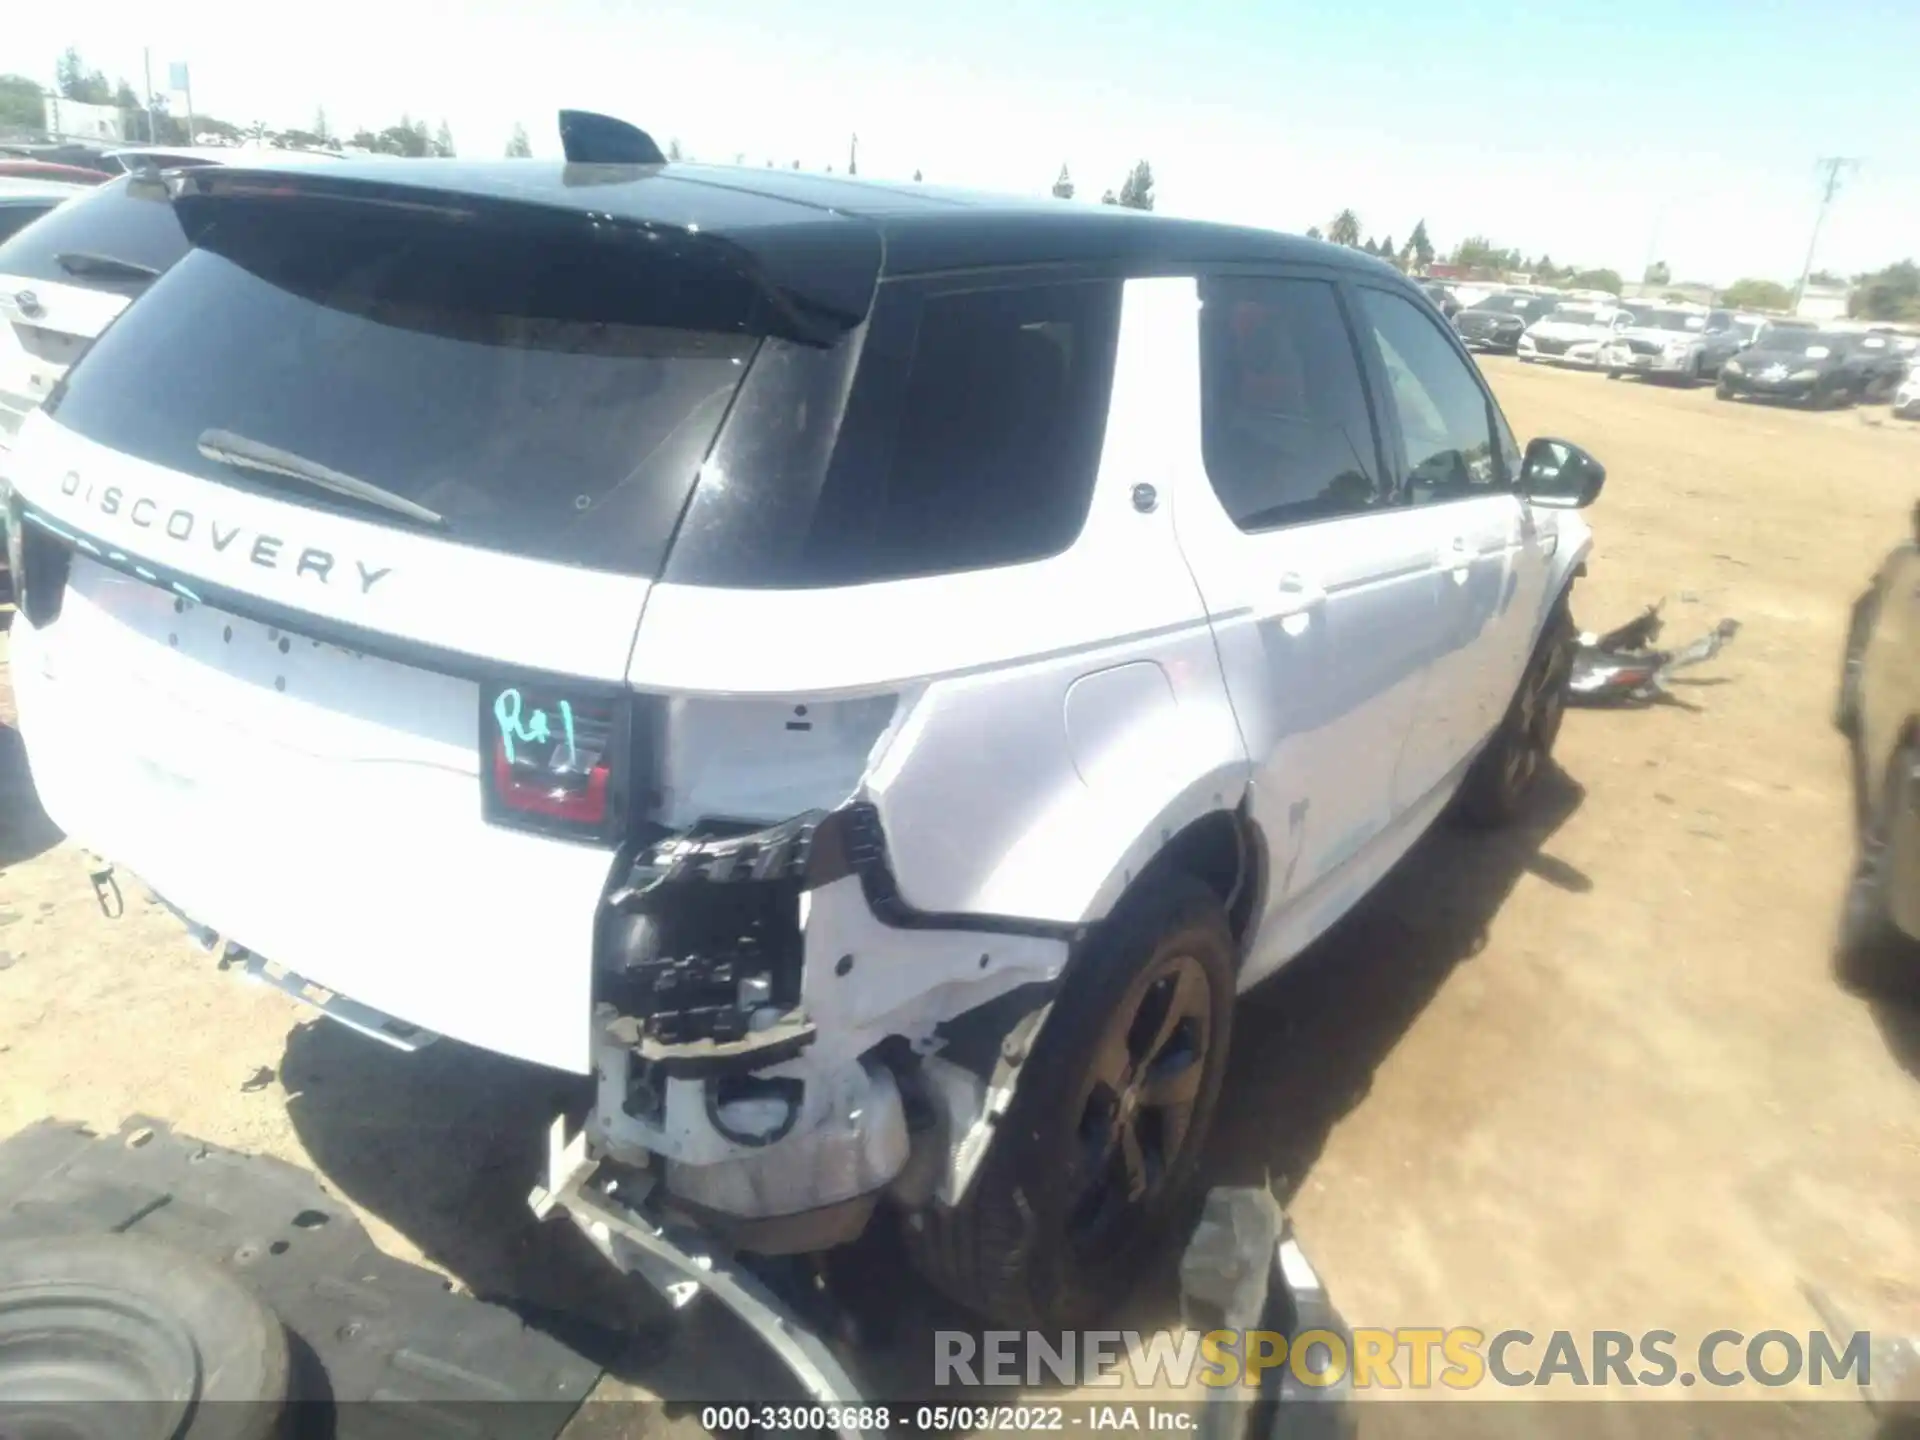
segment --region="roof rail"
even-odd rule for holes
[[[559,127],[564,157],[568,163],[656,165],[666,163],[666,156],[648,134],[627,122],[593,112],[562,109],[559,113]]]

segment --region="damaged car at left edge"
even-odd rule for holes
[[[915,1262],[947,1293],[995,1320],[1072,1323],[1110,1305],[1183,1208],[1222,1086],[1236,994],[1274,972],[1355,905],[1444,812],[1489,825],[1520,816],[1558,735],[1574,633],[1569,606],[1605,468],[1564,440],[1518,441],[1445,318],[1394,269],[1339,248],[1257,231],[791,174],[672,164],[631,127],[570,163],[392,160],[174,172],[166,181],[192,249],[106,330],[23,426],[8,462],[20,606],[11,652],[24,741],[43,805],[69,836],[151,887],[212,950],[381,1042],[411,1050],[442,1036],[588,1078],[594,1099],[582,1134],[559,1137],[542,1203],[699,1275],[669,1224],[754,1255],[812,1254],[857,1237],[883,1203],[901,1212]]]

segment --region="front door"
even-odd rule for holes
[[[1357,291],[1365,334],[1384,375],[1392,418],[1390,455],[1436,560],[1439,643],[1390,788],[1396,813],[1416,804],[1453,773],[1500,720],[1525,665],[1546,580],[1546,550],[1533,518],[1516,493],[1519,455],[1471,361],[1425,310],[1397,293],[1365,286]]]
[[[1359,356],[1339,287],[1331,277],[1305,272],[1203,278],[1200,326],[1201,449],[1176,487],[1175,528],[1210,615],[1230,694],[1253,765],[1252,808],[1268,849],[1263,915],[1247,965],[1247,983],[1286,958],[1275,919],[1379,836],[1391,818],[1390,780],[1436,633],[1434,556],[1419,513],[1398,503],[1381,455]]]

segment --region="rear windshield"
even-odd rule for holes
[[[150,177],[127,177],[108,182],[62,205],[41,224],[23,230],[0,247],[0,275],[43,280],[132,295],[144,290],[151,273],[166,271],[186,254],[190,245],[171,207],[165,185]],[[100,264],[102,258],[119,264]]]
[[[1697,313],[1674,310],[1650,309],[1632,312],[1632,323],[1635,328],[1665,330],[1682,332],[1703,330],[1705,326],[1704,318]]]
[[[450,225],[381,214],[301,216],[298,206],[284,215],[219,218],[197,248],[103,334],[56,401],[60,422],[109,448],[215,481],[398,526],[424,522],[392,511],[425,506],[450,540],[527,556],[637,575],[656,575],[696,474],[759,343],[748,323],[760,301],[744,280],[717,264],[607,229],[536,233],[503,225]],[[212,431],[351,477],[403,502],[384,509],[234,462]]]

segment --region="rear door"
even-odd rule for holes
[[[1285,935],[1273,919],[1348,861],[1387,826],[1391,815],[1389,781],[1435,636],[1434,554],[1420,515],[1396,502],[1377,442],[1364,375],[1337,280],[1310,271],[1210,276],[1201,282],[1203,481],[1181,489],[1175,527],[1212,619],[1227,683],[1254,769],[1252,805],[1270,851],[1263,935]],[[1262,952],[1248,960],[1254,976],[1286,957]]]
[[[73,200],[16,233],[0,247],[0,447],[6,447],[25,415],[45,401],[67,370],[126,305],[190,248],[169,202],[165,186],[152,178],[131,177],[111,182]]]
[[[1452,773],[1500,720],[1523,667],[1546,583],[1548,543],[1516,491],[1520,456],[1495,403],[1468,357],[1426,311],[1399,293],[1366,285],[1357,289],[1367,343],[1384,376],[1393,433],[1391,452],[1397,478],[1420,521],[1439,575],[1437,640],[1430,671],[1391,786],[1396,811],[1415,804]]]
[[[637,623],[683,505],[735,390],[758,354],[758,302],[727,263],[549,216],[533,227],[473,218],[449,225],[403,208],[335,206],[322,226],[297,205],[235,214],[108,329],[48,406],[23,426],[12,464],[19,515],[34,530],[13,659],[29,759],[47,809],[70,835],[131,870],[194,920],[331,991],[424,1028],[553,1066],[586,1069],[594,921],[644,743],[623,683]],[[46,566],[68,567],[57,605],[47,599]]]

